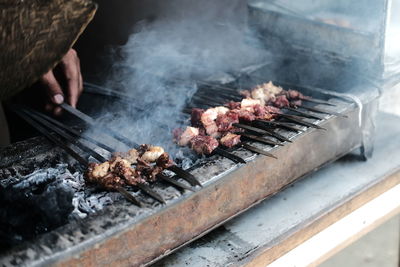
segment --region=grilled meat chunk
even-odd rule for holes
[[[230,133],[228,132],[227,134],[223,136],[220,140],[220,144],[226,147],[230,148],[240,143],[241,142],[240,138],[241,136],[236,134]]]
[[[237,102],[231,101],[225,104],[230,110],[240,109],[241,105],[241,102]]]
[[[290,107],[290,103],[286,96],[284,95],[281,95],[277,96],[275,100],[271,102],[272,104],[273,105],[278,108],[289,107]]]
[[[141,155],[141,159],[146,161],[149,162],[156,162],[157,159],[165,152],[163,148],[158,146],[152,146],[148,145],[148,149]]]
[[[205,136],[199,135],[195,137],[190,141],[190,146],[195,152],[199,154],[203,154],[207,155],[212,153],[218,146],[219,145],[218,140],[210,136]]]
[[[254,109],[254,106],[259,105],[261,105],[261,101],[258,99],[246,98],[241,101],[241,109],[243,109],[251,111]]]
[[[150,163],[144,160],[140,159],[138,159],[138,164],[137,162],[136,169],[137,173],[141,176],[146,177],[147,181],[155,182],[157,175],[163,171],[163,168],[159,166],[150,164]]]
[[[170,158],[168,153],[164,152],[158,159],[157,158],[156,165],[164,169],[166,169],[174,165],[174,163],[171,158]]]
[[[305,99],[305,96],[301,93],[299,91],[293,90],[289,89],[291,90],[286,91],[286,95],[289,100],[300,100]]]
[[[176,143],[180,146],[187,146],[192,138],[193,138],[198,135],[199,135],[199,129],[197,128],[188,126],[185,130],[179,129],[174,130],[174,135]]]
[[[167,153],[160,147],[148,145],[142,145],[138,150],[132,149],[125,153],[116,153],[111,160],[99,164],[97,163],[93,163],[89,164],[88,169],[85,175],[85,180],[89,183],[95,184],[107,190],[116,190],[120,187],[125,185],[134,186],[140,183],[145,183],[148,181],[155,181],[157,175],[174,164]],[[136,168],[130,167],[134,163],[136,164]]]
[[[191,114],[191,125],[194,127],[202,127],[201,117],[205,111],[204,109],[194,108],[193,107]]]
[[[236,112],[230,111],[225,114],[219,114],[216,120],[216,124],[219,132],[226,132],[232,130],[234,122],[235,123],[239,123],[239,116]]]

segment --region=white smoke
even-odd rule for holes
[[[134,99],[128,106],[118,107],[113,106],[109,111],[113,112],[117,110],[120,115],[103,121],[110,127],[119,129],[128,137],[139,143],[148,143],[162,145],[170,151],[176,148],[172,141],[171,131],[175,128],[181,126],[184,119],[182,110],[189,99],[197,89],[194,79],[204,79],[218,72],[229,72],[255,62],[261,62],[267,58],[266,52],[249,43],[249,39],[245,32],[247,10],[245,2],[240,0],[206,1],[181,0],[163,2],[159,8],[161,11],[156,20],[150,23],[146,22],[139,23],[135,28],[126,45],[121,48],[122,60],[116,64],[114,73],[110,78],[107,86],[111,88],[119,88]],[[140,112],[135,109],[140,107]]]

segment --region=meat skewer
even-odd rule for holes
[[[284,114],[280,114],[282,117],[290,121],[292,121],[305,126],[322,130],[326,130],[326,129],[318,125],[304,121],[299,117],[294,115]]]
[[[97,127],[98,127],[94,119],[82,112],[72,107],[65,103],[64,102],[61,106],[61,107],[73,115],[87,123],[92,126]],[[101,127],[105,132],[106,133],[111,136],[117,140],[130,147],[134,147],[138,148],[139,146],[138,144],[132,141],[111,129],[105,126]],[[190,173],[182,169],[177,166],[171,166],[169,169],[174,172],[176,172],[179,168],[179,176],[184,179],[190,182],[196,180],[196,184],[200,184],[194,176]]]
[[[260,120],[256,119],[255,122],[264,124],[272,126],[276,126],[287,129],[291,131],[297,132],[301,132],[304,130],[295,127],[289,124],[289,123],[282,122],[270,121]]]
[[[177,143],[182,146],[188,145],[195,151],[200,154],[210,154],[220,145],[230,148],[240,143],[241,129],[253,132],[262,135],[269,135],[281,141],[291,142],[291,140],[282,135],[275,132],[267,124],[272,125],[274,119],[278,116],[305,126],[322,129],[322,127],[300,120],[295,115],[281,114],[280,109],[284,108],[310,118],[321,119],[325,119],[323,117],[303,112],[295,108],[302,105],[302,100],[307,98],[299,92],[294,90],[290,90],[286,91],[270,82],[256,87],[250,91],[248,90],[240,92],[245,97],[239,102],[229,102],[223,105],[205,109],[192,108],[191,113],[191,124],[193,125],[175,136]],[[204,106],[219,104],[218,100],[214,100],[207,96],[196,97],[204,102]],[[299,129],[291,127],[289,124],[281,124],[281,126],[285,126],[291,130],[299,131]],[[249,139],[255,136],[248,136]],[[238,96],[234,99],[238,100]]]
[[[158,173],[164,169],[172,165],[172,162],[169,158],[169,156],[157,147],[154,148],[159,151],[154,151],[151,146],[148,151],[144,151],[144,158],[151,161],[156,159],[155,156],[157,157],[156,164],[159,168],[153,175],[152,179],[154,180],[155,176],[172,184],[181,188],[185,189],[189,188],[187,186],[166,176],[159,176]],[[89,166],[88,161],[82,157],[72,149],[51,135],[38,124],[45,122],[45,124],[48,128],[55,131],[60,134],[59,129],[53,125],[49,124],[51,122],[46,122],[41,118],[39,119],[37,124],[33,119],[28,118],[32,117],[37,120],[39,116],[34,116],[34,113],[25,112],[28,114],[24,117],[27,121],[32,122],[33,126],[54,142],[63,148],[80,163],[85,166]],[[139,179],[137,183],[131,182],[135,180],[130,178],[128,184],[137,187],[157,200],[164,203],[164,199],[154,191],[145,183],[139,183],[145,181]],[[133,201],[134,197],[127,192],[120,188],[122,184],[115,183],[111,190],[117,191],[126,197],[131,202],[140,206],[139,201]],[[104,179],[97,182],[99,186],[106,189],[110,189],[110,187],[105,186],[105,182],[112,183],[113,179],[121,180],[115,175],[109,174]],[[131,153],[136,150],[132,149],[127,153],[119,153],[124,155],[124,159],[131,163],[136,163],[136,160],[138,153]],[[66,135],[60,135],[70,142],[73,143],[75,139],[73,137]],[[129,171],[129,165],[124,165],[125,171],[133,173],[132,171]],[[107,162],[105,158],[101,156],[101,161]],[[117,157],[118,161],[121,161],[122,157]],[[89,148],[85,148],[84,151],[90,150]],[[24,115],[23,111],[18,113]]]
[[[313,119],[322,120],[326,118],[323,117],[318,115],[312,114],[298,110],[298,108],[286,107],[282,108],[304,116],[305,117],[311,118]],[[302,105],[301,108],[304,108]]]
[[[317,112],[322,113],[333,115],[341,117],[348,118],[348,116],[334,111],[330,111],[320,108],[311,107],[307,106],[301,106],[300,108],[306,109],[308,110]]]
[[[86,140],[103,149],[107,151],[112,152],[114,149],[92,138],[88,135],[83,132],[82,133],[78,131],[71,127],[66,126],[58,121],[42,113],[35,110],[24,107],[29,113],[34,114],[44,119],[63,130],[68,132],[73,135],[77,137],[82,137]]]
[[[259,128],[254,127],[247,125],[237,123],[239,124],[235,124],[236,127],[245,129],[259,134],[262,135],[270,134],[276,138],[281,141],[292,142],[291,140],[279,134],[273,132],[266,128],[264,129],[259,129],[263,127],[264,126],[259,126]]]
[[[76,139],[72,137],[72,136],[56,127],[53,127],[53,125],[47,121],[40,117],[34,113],[30,114],[30,115],[33,119],[37,121],[50,130],[53,131],[62,137],[68,140],[71,140],[71,143],[75,145],[81,149],[89,154],[97,160],[100,161],[105,161],[106,159],[101,155],[95,151],[89,148],[79,140]]]
[[[63,149],[76,160],[81,164],[84,166],[88,166],[88,161],[63,142],[58,139],[52,135],[44,128],[38,123],[31,119],[27,113],[22,112],[17,109],[10,107],[10,108],[22,118],[30,124],[42,134],[52,142],[54,143]],[[120,187],[115,187],[115,191],[116,190],[122,194],[127,200],[140,207],[142,206],[141,202],[139,201],[128,192],[124,189]]]
[[[169,167],[173,164],[168,155],[161,147],[146,145],[142,145],[138,150],[132,149],[125,153],[115,153],[113,158],[100,164],[95,163],[91,163],[85,176],[88,182],[98,184],[105,189],[110,190],[116,190],[116,187],[121,187],[125,185],[130,186],[136,186],[161,203],[165,203],[162,197],[150,188],[147,184],[147,182],[155,181],[157,176],[165,169]],[[133,169],[132,165],[136,165]]]
[[[252,141],[260,142],[261,143],[274,146],[275,145],[282,146],[284,145],[280,143],[276,143],[269,140],[261,137],[259,136],[249,134],[245,133],[240,133],[240,135]]]
[[[252,146],[248,144],[242,143],[241,146],[246,149],[256,153],[264,155],[270,157],[277,159],[277,157],[276,157],[272,154],[265,151],[256,147]]]

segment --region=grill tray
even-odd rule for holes
[[[336,98],[331,100],[337,105],[333,110],[349,116],[347,118],[328,116],[318,123],[327,131],[308,128],[305,132],[298,134],[284,131],[279,132],[291,139],[293,143],[287,143],[282,147],[273,148],[259,144],[257,146],[273,153],[279,160],[259,155],[238,148],[233,153],[245,159],[249,163],[238,165],[225,158],[211,157],[191,171],[201,182],[204,187],[193,193],[188,191],[181,196],[177,190],[170,187],[155,187],[156,191],[166,200],[167,204],[163,206],[157,202],[141,199],[146,204],[146,208],[139,208],[123,200],[106,207],[100,212],[81,220],[71,222],[9,251],[1,256],[1,262],[13,265],[17,264],[38,265],[56,263],[61,266],[82,265],[120,264],[132,266],[150,263],[170,253],[181,246],[196,239],[266,198],[281,190],[303,176],[332,161],[362,146],[365,135],[359,123],[360,107],[350,102]],[[11,166],[23,165],[33,157],[42,158],[49,153],[48,145],[36,141],[35,148],[25,145],[0,151],[1,156],[7,156],[8,166],[2,165],[3,171]],[[364,115],[372,114],[377,106],[376,96],[369,94],[359,94],[363,104],[362,112],[363,125],[368,124],[369,117]],[[301,92],[308,94],[322,94],[302,87]],[[50,154],[54,157],[59,157],[60,152],[54,148]],[[375,91],[371,89],[363,92]]]

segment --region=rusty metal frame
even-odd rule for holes
[[[150,264],[189,242],[201,236],[292,183],[317,168],[361,146],[362,132],[356,123],[359,110],[353,107],[345,112],[348,118],[332,117],[320,124],[328,131],[311,129],[295,138],[292,143],[272,150],[279,160],[262,156],[258,156],[246,164],[236,168],[227,174],[207,182],[202,189],[179,200],[140,220],[133,222],[122,229],[110,232],[101,239],[86,240],[85,244],[69,248],[68,253],[58,253],[40,262],[51,263],[61,266],[95,266],[107,263],[125,266],[137,266]],[[202,175],[194,169],[193,174]]]

